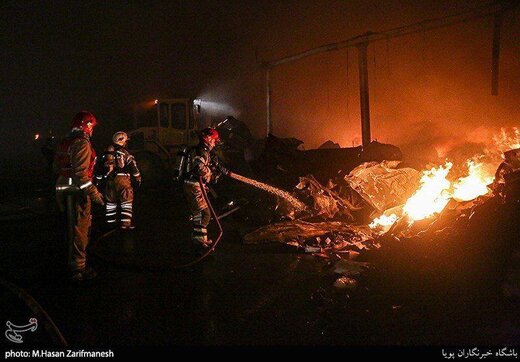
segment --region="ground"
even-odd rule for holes
[[[211,345],[406,346],[447,346],[518,345],[520,321],[517,298],[502,296],[500,284],[483,274],[496,265],[479,268],[476,262],[464,263],[467,258],[480,256],[486,246],[476,240],[452,240],[437,238],[431,246],[418,239],[408,244],[395,240],[362,258],[372,263],[372,268],[359,277],[356,289],[337,289],[333,285],[335,279],[330,260],[300,253],[282,244],[244,245],[241,240],[241,231],[231,215],[223,221],[224,237],[212,256],[193,267],[177,270],[172,266],[192,260],[192,253],[189,242],[189,223],[184,199],[171,186],[137,192],[135,230],[114,232],[100,239],[106,230],[99,215],[94,218],[90,259],[99,274],[97,280],[78,286],[65,282],[60,262],[64,243],[63,224],[53,202],[51,188],[36,190],[27,185],[26,191],[11,192],[4,201],[31,207],[13,214],[4,213],[0,223],[2,246],[0,261],[2,277],[27,291],[47,312],[71,346]],[[8,320],[24,325],[33,315],[24,303],[5,287],[1,287],[2,325]],[[501,231],[498,217],[486,224],[480,220],[482,240]],[[36,333],[25,337],[29,345],[52,343],[48,332],[41,327]],[[518,236],[518,228],[503,234],[507,240]],[[502,218],[509,226],[517,215],[509,216],[505,210]],[[465,251],[464,245],[481,245]],[[496,251],[491,248],[486,252],[492,256]],[[479,280],[485,285],[475,287]]]

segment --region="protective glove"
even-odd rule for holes
[[[215,154],[211,154],[211,159],[210,168],[212,172],[212,183],[216,184],[222,175],[226,175],[227,176],[230,172],[228,169],[221,164],[219,159]]]

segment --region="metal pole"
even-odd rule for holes
[[[270,67],[266,67],[266,124],[267,136],[272,133],[271,112],[271,93],[270,72]]]
[[[359,75],[360,97],[361,115],[362,137],[362,143],[364,149],[371,143],[370,124],[369,99],[368,67],[367,64],[367,52],[368,42],[358,45],[358,59]]]

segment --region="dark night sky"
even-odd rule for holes
[[[485,0],[387,0],[326,0],[191,1],[3,1],[0,6],[1,56],[0,132],[3,136],[0,148],[0,156],[10,156],[15,152],[31,153],[28,141],[35,132],[44,132],[49,124],[60,134],[66,129],[74,113],[81,109],[92,110],[101,121],[97,137],[114,132],[114,126],[133,103],[158,97],[197,96],[231,105],[230,112],[247,122],[257,135],[261,135],[265,128],[263,74],[258,68],[258,61],[274,59],[328,43],[339,41],[369,31],[381,31],[431,18],[452,14],[489,3]],[[459,27],[403,38],[369,47],[372,115],[375,136],[390,142],[406,142],[415,135],[402,133],[403,125],[429,124],[430,128],[446,128],[445,134],[453,134],[448,124],[460,124],[472,130],[487,124],[510,126],[519,123],[520,74],[518,36],[518,10],[504,21],[501,67],[500,97],[490,98],[491,21],[487,19]],[[359,139],[356,55],[352,50],[334,52],[278,68],[273,73],[273,115],[275,135],[300,137],[313,147],[334,136],[345,147]],[[424,134],[432,131],[419,125],[417,132]]]

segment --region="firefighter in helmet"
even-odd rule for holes
[[[230,171],[220,164],[218,157],[212,152],[213,148],[220,142],[218,131],[212,128],[207,128],[202,130],[199,136],[199,144],[189,151],[187,162],[186,178],[184,181],[183,188],[190,210],[193,224],[192,235],[192,241],[195,248],[199,251],[203,251],[211,246],[211,242],[207,237],[207,227],[211,218],[209,207],[202,193],[201,187],[207,187],[207,183],[215,183],[221,175],[228,175]]]
[[[138,188],[141,184],[141,175],[136,163],[135,159],[126,148],[130,137],[123,131],[118,131],[113,136],[111,145],[107,147],[103,155],[104,171],[103,178],[106,179],[105,191],[106,205],[106,221],[110,224],[114,224],[119,221],[121,229],[133,229],[132,221],[133,211],[133,187]],[[95,176],[99,179],[100,175]]]
[[[59,175],[56,183],[57,199],[61,211],[67,210],[69,226],[69,257],[70,279],[77,282],[94,278],[96,273],[86,262],[86,251],[91,223],[91,202],[101,205],[105,202],[102,196],[92,181],[96,155],[90,140],[97,121],[92,113],[85,111],[80,111],[73,119],[70,132],[57,146],[54,162],[54,166]]]

